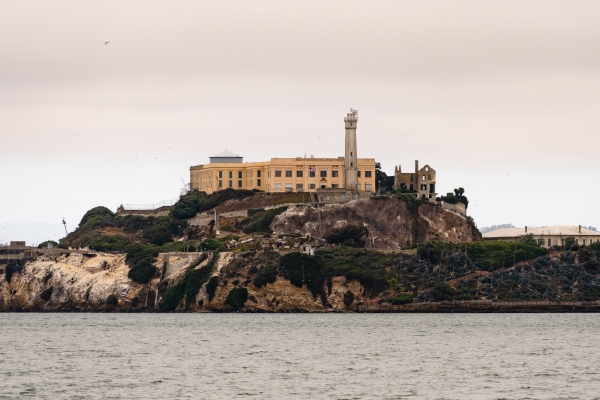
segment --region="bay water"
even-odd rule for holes
[[[590,314],[232,314],[132,314],[0,313],[0,398],[87,399],[222,399],[245,398],[270,399],[600,399],[600,315]]]

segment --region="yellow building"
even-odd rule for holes
[[[304,192],[313,192],[319,189],[344,189],[371,192],[376,190],[375,177],[375,158],[365,158],[361,159],[356,157],[356,135],[357,113],[354,109],[345,119],[346,129],[346,152],[353,161],[345,162],[345,157],[331,158],[273,158],[269,161],[244,163],[242,157],[226,150],[210,158],[210,163],[190,167],[190,188],[210,193],[227,188],[252,190],[257,189],[267,192],[283,192],[287,191]],[[351,179],[357,182],[346,182],[347,176]]]
[[[190,167],[190,176],[191,188],[210,193],[227,188],[252,190],[257,189],[267,192],[283,192],[287,191],[306,192],[313,192],[317,189],[332,188],[345,188],[344,157],[340,158],[273,158],[269,161],[265,162],[233,163],[214,163]],[[375,159],[358,159],[358,184],[356,189],[362,191],[375,191]]]

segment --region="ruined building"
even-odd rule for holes
[[[419,170],[419,161],[416,159],[414,172],[406,173],[402,173],[400,165],[395,167],[394,180],[394,184],[393,188],[396,190],[405,190],[413,194],[418,198],[427,200],[432,202],[436,200],[436,171],[427,164]]]

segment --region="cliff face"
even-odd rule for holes
[[[127,276],[129,268],[124,262],[125,256],[101,255],[91,258],[76,254],[72,254],[68,257],[63,255],[55,259],[40,257],[35,261],[27,263],[21,271],[13,274],[9,282],[2,275],[0,283],[0,310],[49,311],[79,311],[124,310],[132,309],[138,306],[142,297],[145,301],[147,285],[141,285],[131,281]],[[115,305],[107,304],[107,299],[111,294],[116,296],[119,303]],[[45,290],[50,299],[44,300],[42,294]]]
[[[480,234],[472,223],[466,218],[456,213],[444,209],[434,204],[425,203],[418,205],[418,209],[410,209],[405,202],[396,198],[383,198],[381,199],[361,199],[342,204],[331,204],[319,207],[291,207],[285,212],[276,217],[272,225],[275,234],[309,234],[315,237],[320,237],[325,235],[332,229],[341,227],[348,224],[365,225],[369,231],[369,247],[392,250],[412,245],[413,243],[438,239],[455,243],[471,242],[480,238]]]
[[[159,292],[160,278],[156,277],[148,284],[139,284],[128,278],[129,267],[124,263],[124,256],[106,255],[100,254],[92,258],[73,254],[69,257],[61,256],[55,259],[40,257],[36,261],[28,262],[22,270],[13,274],[9,282],[0,275],[0,311],[119,311],[123,312],[160,311],[156,306],[164,292]],[[244,286],[248,289],[248,298],[243,311],[284,312],[353,311],[362,297],[363,287],[356,281],[347,282],[344,277],[333,277],[327,298],[316,297],[305,287],[299,288],[279,276],[274,282],[258,288],[251,283],[257,272],[254,268],[261,263],[261,253],[242,254],[230,252],[220,252],[213,275],[219,277],[219,284],[210,302],[205,286],[200,290],[194,303],[189,305],[187,311],[231,311],[231,307],[225,304],[225,299],[232,288]],[[179,255],[159,256],[156,264],[161,266],[167,261],[164,280],[172,285],[180,281],[195,258],[191,252],[189,256]],[[343,300],[348,290],[352,291],[355,299],[348,307]],[[112,294],[116,297],[116,303],[106,302]],[[52,288],[48,298],[44,299],[43,292],[47,292]],[[182,311],[185,307],[183,301],[177,310]],[[204,267],[209,258],[195,268]]]

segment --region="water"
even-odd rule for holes
[[[0,398],[32,397],[53,399],[74,398],[170,399],[177,398],[228,399],[242,397],[270,399],[600,399],[600,315],[564,314],[348,314],[0,314]]]

